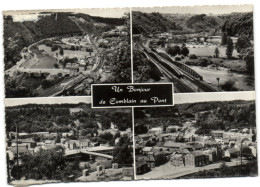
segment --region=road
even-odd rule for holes
[[[210,170],[219,168],[222,163],[220,163],[212,164],[200,167],[190,167],[176,168],[173,166],[172,166],[170,162],[167,162],[167,163],[158,167],[156,167],[149,172],[142,175],[137,175],[137,179],[173,179],[177,178],[194,173],[204,170]],[[235,161],[231,162],[226,162],[226,165],[230,167],[235,166],[240,164],[240,162],[238,161]]]
[[[27,60],[23,58],[22,58],[19,62],[15,63],[17,64],[5,71],[5,74],[7,74],[11,77],[13,77],[16,72],[33,73],[49,73],[52,75],[56,75],[60,73],[64,75],[66,74],[70,74],[70,70],[66,69],[40,69],[21,67],[21,65]],[[63,92],[67,90],[72,89],[84,81],[87,77],[87,76],[78,75],[77,77],[71,80],[69,80],[65,83],[62,84],[64,85],[59,85],[59,83],[56,84],[58,85],[54,85],[56,91],[50,91],[50,89],[46,90],[46,92],[41,93],[40,96],[56,96],[63,93]],[[99,49],[92,40],[90,36],[87,35],[88,39],[95,49],[96,49],[97,53],[96,58],[95,56],[96,63],[91,71],[85,72],[82,74],[86,75],[98,72],[99,69],[103,67],[104,62],[103,57],[99,54],[103,51],[100,51]],[[33,54],[30,50],[30,48],[34,45],[38,45],[39,42],[52,39],[53,38],[47,38],[42,40],[41,40],[32,44],[28,47],[28,52]],[[23,53],[21,51],[22,57],[23,57]]]
[[[21,66],[26,60],[25,58],[24,60],[24,55],[22,51],[21,53],[22,59],[19,61],[13,66],[7,70],[6,69],[5,74],[10,75],[8,76],[13,77],[14,73],[18,71],[19,70],[23,69],[25,68],[21,68]],[[49,38],[43,39],[30,45],[27,47],[28,51],[28,53],[29,53],[33,54],[31,50],[30,49],[32,46],[38,44],[38,43],[43,41],[45,40],[49,40],[53,38],[52,36],[51,38]]]

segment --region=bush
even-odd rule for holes
[[[177,56],[175,55],[180,54],[181,50],[179,46],[175,45],[176,46],[171,47],[173,46],[168,46],[166,50],[167,53],[172,56]]]
[[[200,60],[200,66],[206,67],[208,64],[208,59],[207,58],[203,58],[201,59]]]
[[[189,52],[189,49],[186,47],[184,47],[182,48],[180,53],[184,56],[188,56]]]
[[[198,59],[198,57],[194,54],[190,54],[189,57],[191,59]]]
[[[59,49],[60,48],[56,45],[52,45],[51,50],[51,51],[55,51]]]
[[[72,45],[70,50],[75,51],[75,46]]]
[[[175,57],[175,61],[181,61],[181,57]]]
[[[238,90],[235,86],[235,81],[231,80],[227,80],[226,82],[225,80],[225,83],[221,85],[221,88],[225,91],[238,91]]]
[[[249,48],[247,47],[251,47],[251,43],[249,38],[247,36],[243,35],[244,36],[239,37],[235,46],[236,49],[239,54],[243,49]]]
[[[54,68],[59,68],[59,65],[55,63],[54,66]]]
[[[41,86],[44,90],[45,89],[51,86],[51,82],[45,79],[43,81],[42,79]]]

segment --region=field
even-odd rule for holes
[[[215,45],[208,46],[206,45],[187,45],[190,54],[196,54],[198,56],[214,56],[214,52],[216,47],[218,47],[220,54],[219,52],[219,57],[223,58],[226,57],[226,47]],[[234,50],[232,56],[237,58],[239,54],[238,54],[236,50]]]
[[[66,56],[70,58],[76,57],[78,58],[82,58],[89,57],[90,55],[90,53],[85,51],[78,51],[66,50],[65,48],[64,52],[64,56]],[[47,53],[53,56],[57,55],[55,54],[60,52],[58,51],[60,50],[52,51],[51,52],[51,47],[49,47],[45,45],[39,45],[38,48],[39,46],[39,50],[43,50]],[[91,56],[94,56],[95,54],[95,52],[93,52],[92,51]]]
[[[54,68],[54,63],[55,65],[57,61],[54,57],[47,54],[41,52],[37,49],[34,48],[30,50],[35,54],[33,58],[27,60],[20,66],[22,67],[36,69],[50,69]]]

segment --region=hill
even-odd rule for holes
[[[184,33],[191,33],[206,32],[210,32],[211,34],[215,34],[221,30],[221,25],[223,24],[223,20],[221,17],[212,15],[213,16],[211,16],[204,14],[193,15],[191,14],[163,14],[166,18],[173,22],[174,22],[178,25],[183,28]]]
[[[154,108],[150,107],[146,108],[137,108],[134,110],[135,120],[135,124],[138,124],[139,134],[144,132],[148,129],[142,128],[148,124],[152,127],[157,127],[155,126],[161,125],[165,126],[174,124],[181,126],[183,122],[190,118],[191,119],[196,119],[196,125],[197,129],[196,133],[201,134],[209,134],[211,130],[215,130],[219,129],[226,130],[234,128],[242,129],[243,128],[255,127],[256,125],[255,101],[250,101],[236,100],[238,101],[209,102],[191,103],[174,105],[173,107],[160,107]]]
[[[205,14],[201,14],[199,15],[195,15],[189,18],[186,22],[186,26],[191,29],[193,29],[198,32],[203,32],[201,31],[208,32],[212,31],[214,32],[219,29],[221,24],[222,24],[223,20],[216,16],[208,16]]]
[[[132,24],[133,30],[133,34],[149,34],[157,32],[165,32],[171,30],[181,30],[183,29],[174,23],[176,22],[173,22],[164,17],[162,14],[158,13],[144,13],[136,11],[133,11],[132,14],[132,18],[133,22]]]
[[[4,60],[5,64],[5,69],[9,68],[21,59],[20,52],[23,48],[33,43],[45,38],[66,35],[80,34],[84,33],[93,34],[99,34],[106,31],[110,30],[116,26],[124,24],[124,19],[120,18],[106,18],[98,17],[80,13],[79,14],[71,13],[62,13],[59,12],[55,13],[40,13],[39,19],[36,21],[31,21],[15,22],[11,16],[4,16],[4,50],[5,56]]]
[[[248,12],[250,13],[234,13],[227,15],[224,16],[224,20],[225,20],[222,26],[222,32],[228,32],[226,33],[230,36],[238,36],[245,35],[249,36],[249,38],[253,39],[253,12]]]
[[[169,13],[165,14],[155,13],[151,13],[133,12],[133,34],[148,34],[156,32],[160,32],[175,31],[174,33],[193,33],[206,32],[212,35],[221,35],[221,32],[226,32],[230,36],[237,36],[246,35],[253,39],[253,12],[243,13],[234,13],[221,15],[191,14],[173,14]]]
[[[97,123],[101,123],[104,129],[109,129],[112,121],[117,126],[119,130],[123,131],[127,129],[132,127],[132,123],[131,110],[127,109],[91,109],[90,104],[81,103],[77,104],[30,104],[10,107],[6,107],[5,119],[6,121],[6,132],[15,131],[16,123],[19,123],[19,132],[26,132],[28,133],[44,131],[53,132],[68,132],[73,129],[78,120],[83,129],[93,128],[97,128]],[[76,113],[72,113],[70,109],[76,109]]]

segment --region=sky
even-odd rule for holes
[[[40,98],[42,97],[34,98],[19,98],[5,99],[5,105],[6,107],[22,105],[29,104],[68,104],[66,103],[70,104],[85,103],[90,104],[91,102],[91,97],[85,96],[78,96],[76,97],[56,97]]]
[[[132,10],[134,10],[149,13],[154,12],[165,13],[169,13],[176,14],[174,13],[189,14],[187,13],[194,14],[210,14],[208,13],[217,14],[226,14],[234,12],[252,12],[253,10],[253,5],[216,5],[212,6],[183,6],[165,7],[145,8],[132,8]]]
[[[170,7],[136,8],[132,8],[132,10],[140,11],[148,13],[154,12],[167,13],[178,13],[185,14],[189,13],[194,14],[210,14],[208,13],[217,14],[226,14],[234,12],[249,12],[253,11],[253,5],[216,5],[212,6],[176,6]],[[42,10],[30,10],[8,11],[3,11],[4,15],[12,15],[15,22],[16,21],[37,21],[38,19],[38,13],[41,12],[68,12],[83,13],[88,14],[93,16],[108,17],[119,18],[123,16],[125,12],[129,12],[131,10],[128,8],[108,8],[104,9],[100,8],[95,8],[91,9],[54,9],[46,10],[48,9]]]
[[[108,8],[104,9],[100,8],[94,8],[92,9],[60,9],[40,10],[29,10],[9,11],[4,11],[3,14],[6,15],[12,15],[14,21],[37,21],[38,19],[38,13],[41,12],[67,12],[84,13],[93,16],[106,17],[117,18],[121,18],[126,12],[130,12],[130,9],[128,8]]]
[[[207,93],[209,92],[201,93],[188,93],[174,94],[174,102],[175,104],[192,103],[198,102],[223,101],[242,100],[255,100],[255,92],[253,91],[245,91],[241,92],[217,92]]]
[[[174,103],[176,104],[191,103],[197,102],[216,101],[222,101],[243,100],[255,100],[255,92],[253,91],[244,91],[242,92],[227,92],[223,93],[223,92],[201,93],[188,93],[174,94]],[[75,97],[71,96],[73,97],[56,97],[40,98],[42,97],[36,98],[23,98],[5,99],[5,105],[6,107],[11,106],[23,105],[28,104],[68,104],[66,103],[72,104],[76,104],[81,102],[84,103],[90,104],[91,102],[91,97],[89,96],[79,96]]]

